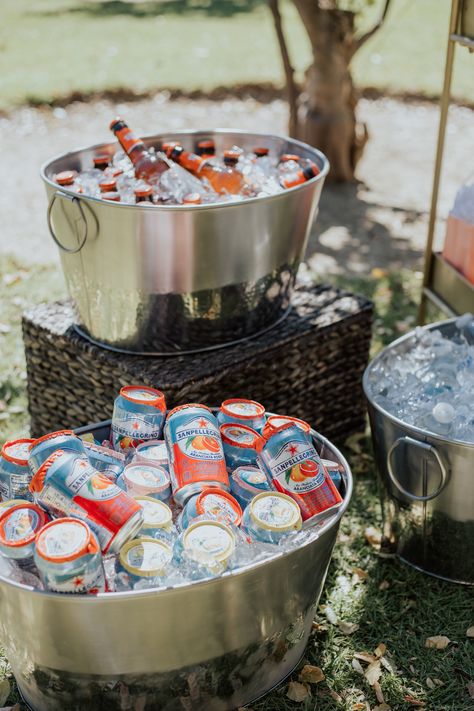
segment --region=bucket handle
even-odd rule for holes
[[[75,196],[68,195],[57,190],[53,195],[49,203],[47,213],[47,220],[49,231],[56,245],[63,251],[69,254],[74,254],[79,252],[83,247],[87,239],[88,233],[88,225],[80,199]],[[52,209],[57,198],[66,199],[77,205],[81,219],[84,225],[84,233],[81,242],[77,247],[69,248],[63,245],[59,240],[53,229],[51,218]]]
[[[439,453],[435,447],[427,443],[419,441],[408,436],[404,436],[396,440],[390,448],[387,455],[387,468],[390,479],[397,489],[408,498],[417,501],[424,502],[429,501],[437,497],[446,485],[448,472],[446,467]],[[397,478],[393,469],[392,462],[392,458],[395,451],[401,443],[420,448],[433,455],[439,467],[441,474],[441,481],[439,487],[432,493],[424,496],[415,495],[404,488]]]

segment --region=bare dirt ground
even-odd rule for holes
[[[340,273],[365,274],[373,267],[398,268],[402,266],[419,269],[425,240],[438,121],[438,108],[431,104],[408,104],[393,99],[363,100],[359,103],[358,116],[369,125],[370,139],[357,173],[358,183],[346,186],[325,186],[318,219],[312,233],[307,256],[312,267],[322,275]],[[149,133],[154,131],[190,128],[237,127],[242,129],[286,133],[287,111],[285,102],[278,100],[265,104],[252,99],[228,99],[220,102],[182,99],[171,101],[165,91],[151,99],[114,105],[105,100],[86,104],[76,102],[66,108],[44,109],[26,108],[0,119],[0,215],[1,219],[0,254],[12,254],[23,262],[51,263],[57,260],[56,249],[46,229],[46,198],[39,174],[41,164],[53,156],[80,146],[110,140],[107,124],[115,114],[124,114],[137,132]],[[440,216],[446,217],[457,188],[472,168],[468,150],[474,143],[474,111],[454,106],[451,111],[440,203]]]

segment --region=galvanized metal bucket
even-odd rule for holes
[[[320,174],[304,184],[269,197],[254,198],[231,204],[142,207],[104,201],[78,195],[54,183],[54,174],[67,169],[84,169],[92,165],[92,156],[98,152],[114,154],[117,143],[101,144],[59,156],[45,164],[41,171],[49,200],[48,219],[51,233],[60,250],[62,265],[69,291],[76,305],[78,326],[83,334],[102,345],[123,351],[147,354],[164,354],[207,349],[251,337],[274,325],[286,315],[298,267],[304,256],[308,236],[329,165],[324,155],[312,147],[294,140],[265,134],[218,130],[168,133],[145,138],[147,146],[159,145],[161,141],[179,140],[185,148],[192,149],[196,140],[205,137],[213,137],[218,153],[236,144],[249,151],[256,145],[264,145],[278,154],[290,152],[312,160],[319,168]]]
[[[352,476],[347,462],[331,443],[318,435],[315,444],[323,457],[344,465],[344,502],[337,515],[324,522],[316,539],[304,542],[301,547],[265,562],[251,564],[237,572],[228,572],[219,578],[165,590],[100,594],[96,597],[52,594],[11,582],[0,576],[0,630],[2,643],[23,697],[34,711],[100,710],[120,711],[136,709],[143,711],[223,711],[245,705],[270,690],[292,671],[304,653],[316,608],[326,576],[339,525],[352,493]]]
[[[474,444],[448,439],[405,423],[374,402],[369,381],[371,371],[388,350],[403,353],[408,347],[412,334],[407,334],[390,345],[370,363],[364,374],[363,385],[367,401],[376,461],[381,484],[386,543],[392,546],[402,560],[422,571],[449,581],[474,585]],[[431,330],[438,329],[447,335],[454,330],[455,318],[424,327]]]

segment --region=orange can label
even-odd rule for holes
[[[176,491],[192,483],[201,482],[218,482],[228,487],[229,483],[224,456],[221,438],[217,427],[211,419],[204,414],[188,418],[183,418],[182,422],[177,425],[173,433],[173,466]]]

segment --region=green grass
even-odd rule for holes
[[[9,109],[27,102],[42,103],[69,96],[74,92],[90,93],[118,89],[140,92],[154,91],[164,87],[191,90],[250,83],[270,82],[279,86],[283,84],[281,63],[270,14],[262,0],[174,0],[137,3],[124,0],[36,0],[1,0],[2,22],[0,26],[0,108]],[[386,25],[361,51],[354,60],[354,74],[358,84],[392,90],[438,94],[441,89],[450,0],[394,0]],[[285,28],[293,61],[300,81],[311,56],[309,44],[299,16],[290,0],[282,0]],[[474,100],[472,77],[473,60],[465,49],[460,49],[454,92],[461,99]],[[359,21],[365,28],[377,14],[381,0],[376,0]]]
[[[355,652],[372,652],[380,642],[387,646],[387,657],[395,672],[384,671],[380,682],[386,702],[393,711],[412,711],[416,707],[404,700],[407,695],[424,704],[425,711],[471,711],[473,702],[467,692],[467,684],[474,679],[474,640],[466,638],[466,629],[474,624],[473,589],[445,583],[423,575],[391,558],[384,558],[365,540],[364,531],[368,525],[380,528],[381,520],[373,460],[368,437],[350,438],[345,447],[355,478],[355,492],[350,508],[342,523],[341,531],[321,601],[317,621],[321,625],[310,638],[303,663],[315,664],[323,669],[326,679],[312,688],[312,696],[300,704],[287,699],[287,682],[252,706],[254,711],[354,711],[355,705],[367,699],[372,710],[377,703],[372,689],[361,675],[352,668],[352,660]],[[31,303],[62,297],[64,293],[62,278],[58,270],[52,267],[25,267],[10,259],[1,264],[0,278],[3,291],[7,293],[1,317],[0,349],[4,357],[0,361],[0,398],[1,404],[0,442],[13,435],[27,432],[25,367],[22,350],[20,327],[21,312]],[[420,286],[420,273],[405,272],[376,273],[367,278],[337,278],[339,285],[361,292],[372,298],[376,308],[373,345],[373,353],[414,325]],[[339,619],[359,624],[359,629],[348,637],[326,619],[322,605],[329,605]],[[452,641],[444,651],[425,649],[425,638],[438,634],[447,635]],[[360,568],[369,575],[364,581],[354,580],[353,568]],[[8,667],[0,656],[0,678],[9,673]],[[12,688],[9,703],[18,701],[17,691],[11,678]],[[426,679],[435,680],[433,690]],[[386,589],[380,591],[382,581]]]

